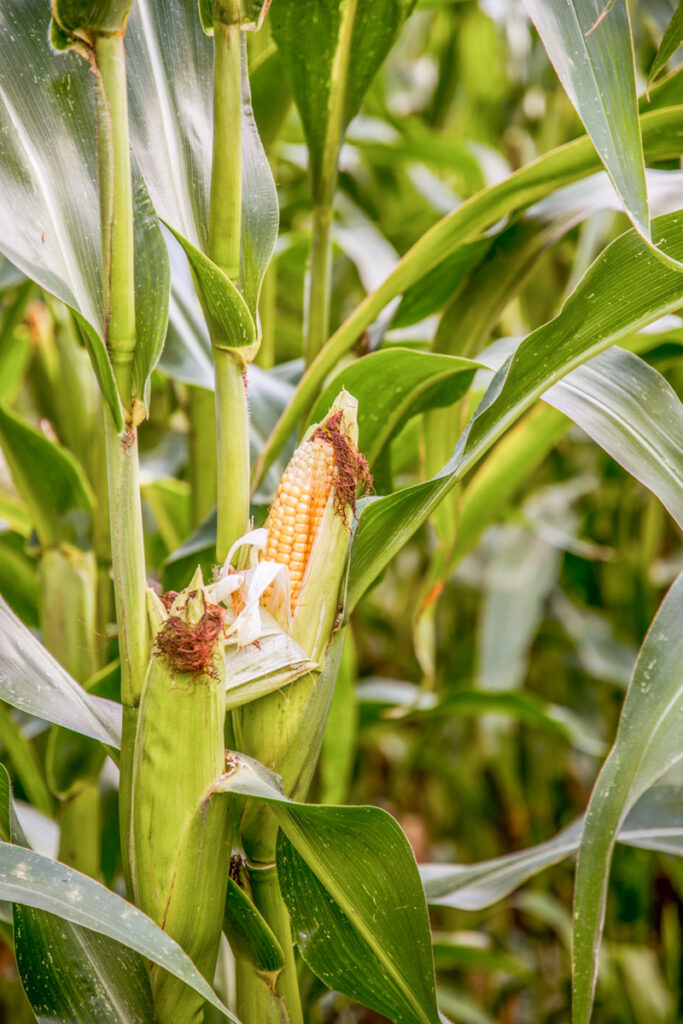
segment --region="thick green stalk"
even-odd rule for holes
[[[281,1019],[287,1024],[303,1024],[303,1019],[289,915],[281,894],[276,865],[272,863],[267,865],[250,865],[250,876],[254,902],[280,943],[284,956],[284,965],[277,978],[276,991],[281,1008]],[[246,1017],[245,1024],[265,1024],[262,1018]],[[262,980],[256,977],[252,985],[259,984],[264,988]]]
[[[226,11],[226,22],[233,13],[233,24],[217,20],[214,24],[214,40],[215,44],[213,101],[214,108],[212,173],[209,218],[209,253],[214,262],[234,281],[239,275],[240,264],[241,191],[242,187],[241,148],[241,80],[239,7],[236,1],[225,6],[235,9]]]
[[[312,242],[310,265],[307,286],[305,346],[306,365],[310,365],[327,339],[329,333],[332,261],[331,245],[332,195],[313,209]]]
[[[146,584],[144,544],[140,497],[138,450],[136,431],[128,428],[118,435],[111,414],[104,410],[111,525],[112,559],[121,666],[121,692],[123,704],[135,709],[138,703],[149,658],[150,644],[146,607]]]
[[[104,411],[114,587],[121,662],[123,718],[121,758],[120,811],[123,863],[128,874],[128,836],[130,817],[130,790],[137,709],[150,651],[146,604],[146,581],[136,428],[138,414],[132,394],[131,370],[135,344],[134,231],[124,43],[122,34],[99,37],[96,44],[98,133],[98,161],[100,214],[102,237],[102,268],[107,344],[128,426],[119,436],[109,410]]]
[[[276,344],[275,329],[277,294],[277,260],[272,259],[264,275],[259,304],[259,313],[261,324],[261,340],[256,360],[257,365],[266,370],[272,368],[276,361]]]
[[[191,505],[193,526],[198,526],[206,517],[216,503],[216,467],[217,463],[215,398],[211,391],[197,386],[191,386],[188,390],[190,425],[190,463]]]
[[[350,0],[345,6],[330,82],[330,99],[325,144],[319,171],[312,182],[313,215],[311,256],[307,291],[305,345],[306,364],[310,366],[329,337],[329,325],[332,265],[331,232],[334,196],[337,182],[339,153],[344,131],[348,73],[354,24],[358,0]]]
[[[217,558],[220,564],[225,560],[233,543],[248,530],[249,519],[249,450],[247,397],[244,370],[229,350],[214,348],[216,401],[217,473]]]
[[[209,218],[209,256],[233,280],[238,279],[240,266],[241,194],[241,75],[239,5],[236,0],[229,0],[214,23],[215,56],[214,65],[214,129],[211,192]],[[249,451],[247,402],[243,376],[244,366],[241,353],[214,346],[216,407],[217,467],[217,557],[220,563],[225,559],[233,542],[247,531],[249,519]]]
[[[135,323],[133,208],[128,121],[126,71],[123,35],[116,34],[97,38],[96,57],[102,88],[98,116],[98,143],[103,270],[108,348],[120,396],[125,409],[131,414],[131,372],[136,340]]]
[[[140,498],[138,453],[136,431],[130,427],[118,436],[109,408],[104,409],[110,509],[112,556],[115,601],[121,663],[121,695],[123,711],[119,801],[122,857],[127,868],[132,776],[137,711],[150,653],[150,641],[146,605],[146,585],[144,543]]]

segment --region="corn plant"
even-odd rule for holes
[[[578,852],[573,900],[573,1020],[591,1019],[612,854],[617,842],[680,855],[682,827],[656,785],[683,755],[683,579],[670,571],[666,595],[656,586],[616,732],[582,816],[542,844],[479,863],[419,863],[398,820],[379,806],[346,804],[355,746],[354,611],[424,526],[430,531],[417,578],[397,588],[409,605],[408,625],[392,641],[409,644],[420,667],[420,686],[374,690],[369,702],[418,731],[463,713],[485,715],[480,742],[510,752],[501,713],[576,740],[575,721],[518,690],[524,656],[559,571],[549,552],[570,534],[583,480],[520,504],[498,535],[490,532],[553,454],[577,444],[575,424],[650,494],[651,519],[672,550],[683,518],[683,409],[672,385],[647,358],[658,335],[642,331],[683,307],[682,72],[662,75],[683,37],[679,6],[653,59],[647,95],[638,100],[631,24],[625,2],[525,0],[526,11],[585,131],[490,182],[464,141],[435,131],[420,142],[383,101],[377,73],[417,33],[451,24],[447,3],[393,0],[4,0],[0,16],[0,441],[9,481],[0,493],[0,740],[7,765],[0,773],[0,896],[11,909],[1,922],[28,1000],[27,1021],[271,1024],[360,1019],[357,1004],[397,1024],[480,1019],[443,984],[440,937],[430,931],[429,907],[480,910],[505,897],[542,868]],[[381,276],[366,253],[358,275],[337,276],[364,174],[349,187],[343,145],[382,149],[379,122],[392,129],[388,165],[423,148],[455,166],[467,199],[395,230],[398,247]],[[438,623],[454,576],[483,544],[497,535],[493,568],[542,556],[530,586],[519,585],[513,638],[497,631],[500,583],[491,569],[482,628],[482,673],[504,681],[443,694]],[[565,301],[539,299],[524,337],[507,337],[497,327],[548,253],[607,209],[629,219],[579,251]],[[287,273],[302,264],[302,308],[290,298]],[[369,168],[383,181],[398,173],[371,154]],[[58,848],[47,855],[39,835],[58,825]],[[278,242],[279,203],[294,205]],[[599,740],[581,735],[584,752],[603,754]],[[451,72],[447,47],[441,53],[444,90]]]

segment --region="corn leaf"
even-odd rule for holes
[[[102,293],[93,82],[87,63],[73,52],[56,55],[48,43],[49,5],[8,0],[0,13],[0,219],[4,227],[0,236],[0,251],[25,274],[72,308],[80,324],[101,388],[119,429],[124,425],[106,344]],[[166,329],[169,281],[168,263],[159,226],[140,175],[134,166],[136,328],[138,341],[133,363],[133,393],[146,403],[150,376],[160,354]]]
[[[284,961],[282,949],[277,939],[269,926],[243,888],[231,877],[228,883],[225,908],[224,931],[229,941],[233,954],[250,962],[259,972],[274,973],[282,969]]]
[[[240,1022],[227,1010],[181,948],[137,908],[92,879],[48,857],[28,849],[11,807],[11,794],[7,772],[0,769],[0,898],[14,903],[18,966],[40,1023],[87,1024],[97,1019],[128,1024],[146,1024],[154,1018],[143,957],[155,962],[187,984],[236,1024]]]
[[[635,354],[614,346],[578,367],[544,394],[543,400],[573,420],[632,475],[657,495],[679,525],[683,527],[683,405],[664,377]],[[503,353],[495,354],[482,353],[481,360],[488,365],[500,367]]]
[[[214,343],[221,348],[250,347],[256,340],[256,325],[248,306],[238,289],[229,278],[211,259],[174,229],[170,229],[184,250],[197,280],[198,290],[207,321],[211,324]]]
[[[371,354],[343,369],[329,383],[318,400],[311,414],[310,423],[321,422],[340,389],[344,388],[358,400],[359,449],[371,464],[394,433],[398,431],[409,418],[428,408],[450,405],[466,392],[479,364],[466,359],[436,354],[415,352],[407,349],[393,348]]]
[[[140,0],[134,4],[126,36],[132,145],[158,214],[182,239],[199,280],[209,289],[215,289],[215,273],[199,258],[190,256],[194,249],[207,256],[208,248],[208,218],[212,149],[213,45],[202,30],[194,3],[170,4],[165,0]],[[278,222],[278,206],[274,182],[253,115],[243,39],[242,76],[242,189],[241,266],[238,287],[255,323],[260,285],[274,248]],[[232,293],[226,293],[240,312],[242,306]]]
[[[44,434],[0,407],[0,443],[18,491],[28,507],[33,525],[43,546],[48,547],[63,542],[85,548],[90,546],[93,516],[94,496],[82,468],[68,450],[49,440]]]
[[[634,61],[627,3],[612,4],[607,11],[602,0],[525,0],[525,6],[535,25],[563,86],[582,120],[634,226],[646,238],[650,237],[649,214],[644,169],[643,151],[638,116]]]
[[[40,1024],[85,1024],[98,1017],[116,1024],[144,1024],[154,1012],[144,962],[141,957],[118,943],[34,907],[15,903],[12,908],[17,966],[27,995]],[[40,856],[33,853],[19,824],[13,803],[9,778],[4,767],[0,766],[0,865],[6,847],[21,857]],[[25,869],[22,864],[14,870],[20,880]]]
[[[419,870],[430,906],[445,906],[468,910],[481,910],[504,898],[542,870],[567,858],[578,850],[581,842],[583,823],[582,819],[574,822],[551,839],[525,850],[473,864],[421,864]],[[661,784],[646,791],[625,818],[618,832],[618,841],[625,845],[683,856],[683,793],[681,787]]]
[[[680,730],[683,717],[683,579],[682,574],[672,586],[661,605],[642,646],[626,696],[615,742],[598,778],[589,803],[577,864],[574,910],[573,959],[573,1020],[578,1024],[587,1024],[591,1014],[597,970],[597,960],[602,934],[610,866],[615,841],[626,816],[641,795],[683,755]]]
[[[559,187],[599,170],[599,160],[589,140],[584,137],[548,153],[498,183],[478,193],[442,219],[409,249],[383,283],[364,300],[329,340],[301,379],[294,397],[280,419],[257,466],[256,479],[261,477],[287,441],[302,417],[307,415],[329,373],[391,300],[421,279],[461,246],[474,240],[504,217],[541,199]],[[656,160],[675,155],[682,150],[683,107],[672,107],[646,114],[640,119],[646,158]]]
[[[59,664],[12,612],[4,599],[0,597],[0,699],[26,713],[91,737],[111,747],[118,748],[120,744],[121,712],[120,706],[111,701],[88,694]]]
[[[232,755],[232,767],[220,784],[222,789],[267,801],[277,817],[282,831],[278,843],[278,875],[302,956],[312,970],[329,986],[377,1010],[398,1024],[440,1024],[435,995],[432,952],[427,911],[414,857],[406,838],[395,820],[380,808],[321,806],[294,803],[282,794],[275,776],[244,755]]]
[[[324,191],[332,186],[336,173],[337,158],[345,128],[358,111],[363,95],[387,54],[401,26],[413,7],[415,0],[374,0],[372,4],[347,0],[280,0],[271,11],[270,24],[293,96],[301,117],[309,151],[314,202],[323,198]]]
[[[683,3],[679,2],[663,37],[648,76],[648,83],[651,84],[661,73],[670,59],[683,43]]]
[[[677,308],[683,300],[683,275],[665,263],[633,230],[619,237],[599,256],[556,318],[530,334],[496,375],[447,466],[431,480],[380,499],[366,501],[353,544],[349,600],[352,608],[363,592],[457,480],[472,468],[494,443],[536,399],[570,371],[632,331]],[[683,255],[683,214],[669,214],[654,221],[656,237],[672,255]],[[616,290],[623,299],[616,307],[611,298]]]

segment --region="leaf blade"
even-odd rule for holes
[[[525,0],[526,9],[535,25],[563,86],[584,124],[633,224],[644,238],[650,239],[650,229],[642,143],[638,119],[634,61],[627,4],[615,3],[601,19],[600,5],[588,0]]]

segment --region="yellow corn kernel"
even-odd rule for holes
[[[323,438],[312,438],[305,441],[297,448],[282,477],[266,523],[268,535],[263,558],[288,566],[290,575],[291,597],[291,610],[295,609],[302,585],[307,562],[328,501],[334,478],[335,458],[333,447]],[[269,599],[269,589],[264,595],[264,604]]]

